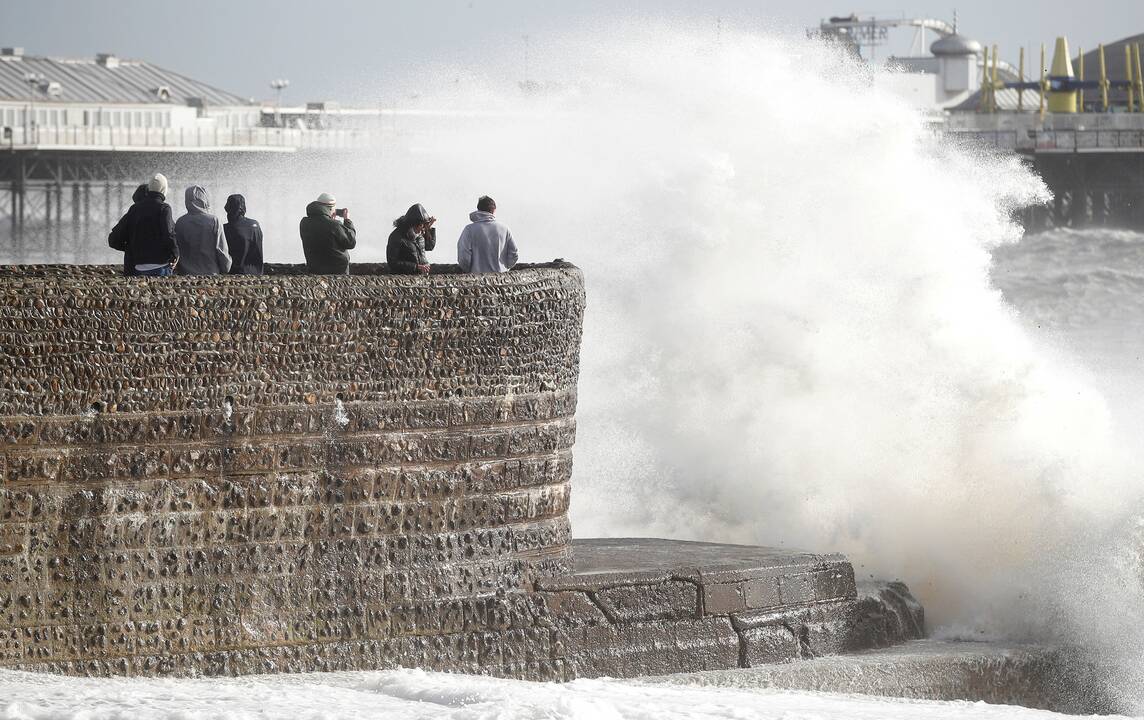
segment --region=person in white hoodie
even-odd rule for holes
[[[471,223],[464,228],[458,242],[458,264],[465,273],[483,273],[506,272],[518,262],[518,251],[509,228],[495,218],[496,202],[488,196],[483,196],[478,200],[477,211],[470,214]]]

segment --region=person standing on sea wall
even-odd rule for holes
[[[356,229],[349,217],[348,208],[336,209],[336,198],[329,193],[323,193],[306,207],[306,215],[300,222],[299,229],[308,272],[312,274],[331,275],[349,275],[350,259],[348,251],[356,247]]]
[[[506,272],[518,262],[518,251],[511,232],[508,227],[495,219],[496,203],[491,197],[483,196],[478,200],[477,211],[470,213],[470,224],[463,229],[458,242],[458,264],[465,273],[495,273]]]
[[[394,228],[388,239],[387,248],[387,263],[391,274],[429,274],[431,269],[425,252],[434,250],[436,243],[436,230],[433,226],[437,219],[429,215],[422,204],[412,205],[405,215],[396,219],[393,224]]]
[[[180,259],[179,247],[177,243],[172,209],[166,201],[168,182],[164,175],[157,173],[148,181],[146,196],[132,209],[125,253],[129,254],[134,265],[135,275],[162,277],[173,275]]]
[[[246,201],[242,194],[233,194],[228,197],[224,207],[228,221],[223,227],[228,250],[231,260],[230,274],[262,275],[264,271],[263,264],[263,236],[261,226],[256,220],[246,217]]]
[[[222,224],[218,217],[210,213],[209,195],[204,187],[193,185],[185,190],[185,202],[187,213],[178,219],[175,226],[176,239],[179,247],[180,261],[176,268],[176,274],[203,276],[227,273],[231,266],[231,259],[227,252]]]
[[[148,185],[145,183],[138,186],[132,196],[132,205],[116,224],[108,235],[108,247],[124,253],[123,272],[125,276],[132,276],[136,274],[133,260],[128,247],[128,243],[133,215],[139,203],[146,197]]]

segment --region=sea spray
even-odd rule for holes
[[[725,33],[719,41],[663,26],[621,29],[551,43],[548,66],[565,70],[559,84],[530,97],[465,78],[427,105],[484,111],[460,117],[450,128],[416,138],[415,150],[391,152],[383,174],[402,179],[406,193],[393,207],[423,200],[442,221],[441,237],[459,229],[478,194],[493,195],[528,259],[568,256],[585,269],[590,297],[581,381],[573,522],[577,535],[638,533],[849,552],[861,573],[902,577],[924,598],[934,620],[998,632],[1033,632],[1049,618],[1043,602],[1053,590],[1054,555],[1122,509],[1129,485],[1104,398],[1030,338],[989,278],[992,249],[1021,237],[1011,211],[1048,198],[1043,185],[1014,158],[976,154],[940,142],[917,113],[869,86],[864,71],[814,43]]]
[[[1048,198],[1044,186],[1015,159],[968,151],[939,141],[920,115],[869,85],[867,72],[834,50],[806,41],[724,32],[719,38],[670,26],[617,25],[603,31],[550,39],[539,61],[554,80],[529,92],[454,68],[427,69],[415,114],[402,115],[379,151],[335,158],[302,174],[288,198],[300,217],[307,200],[328,189],[351,208],[360,231],[355,260],[380,259],[390,219],[418,201],[440,219],[436,261],[452,261],[452,242],[480,194],[492,194],[528,261],[567,257],[583,268],[590,288],[578,414],[573,525],[578,536],[642,534],[844,551],[862,575],[902,577],[924,601],[933,622],[976,634],[1053,636],[1068,629],[1071,642],[1091,640],[1086,624],[1114,606],[1099,603],[1137,578],[1101,565],[1101,587],[1094,591],[1080,577],[1085,561],[1100,565],[1137,502],[1133,471],[1103,395],[1058,353],[1030,333],[990,280],[991,253],[1021,237],[1011,212]],[[268,257],[299,260],[293,219],[268,217]],[[261,178],[236,178],[256,215]]]

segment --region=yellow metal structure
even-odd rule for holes
[[[1082,48],[1078,48],[1078,64],[1077,68],[1078,78],[1082,83],[1085,79],[1085,62],[1084,53]],[[1084,107],[1085,95],[1083,87],[1078,92],[1078,108],[1080,112],[1084,112]]]
[[[1144,113],[1144,74],[1141,70],[1141,57],[1139,44],[1133,45],[1134,63],[1134,77],[1137,101],[1137,110]]]
[[[1109,105],[1109,83],[1106,66],[1104,46],[1100,43],[1098,57],[1099,55],[1100,81],[1102,110],[1107,113]]]
[[[1024,84],[1025,78],[1025,48],[1022,46],[1019,53],[1019,82]],[[1018,99],[1018,103],[1017,108],[1019,113],[1023,111],[1023,89],[1019,87],[1017,91]]]
[[[1039,111],[1043,122],[1046,110],[1046,98],[1048,86],[1047,70],[1045,60],[1045,47],[1042,43],[1040,50],[1040,62],[1041,72],[1040,85],[1041,89],[1040,94],[1040,104]]]
[[[1068,49],[1067,39],[1063,37],[1057,37],[1050,76],[1054,78],[1074,78],[1073,68]],[[1077,91],[1050,91],[1048,98],[1048,110],[1053,113],[1077,113]]]
[[[998,71],[998,66],[999,50],[997,45],[994,45],[992,56],[992,69],[990,90],[991,106],[991,112],[996,112],[997,108],[997,102],[996,93],[999,86]]]
[[[983,68],[981,80],[981,92],[979,98],[979,106],[978,110],[981,112],[986,112],[990,111],[989,63],[989,49],[987,45],[983,50]]]
[[[1130,47],[1126,44],[1124,48],[1125,53],[1126,73],[1125,77],[1128,82],[1127,97],[1127,102],[1128,112],[1135,112],[1135,87],[1132,58],[1132,53]]]

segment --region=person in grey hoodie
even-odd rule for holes
[[[210,213],[210,202],[208,193],[203,187],[195,185],[187,188],[185,192],[186,213],[175,222],[175,232],[180,259],[175,272],[179,275],[213,275],[229,272],[232,260],[227,253],[223,225],[219,218]]]
[[[482,196],[478,201],[477,210],[469,215],[471,223],[463,229],[458,242],[458,264],[465,273],[483,273],[506,272],[518,262],[518,251],[509,228],[495,218],[496,202],[488,196]]]

